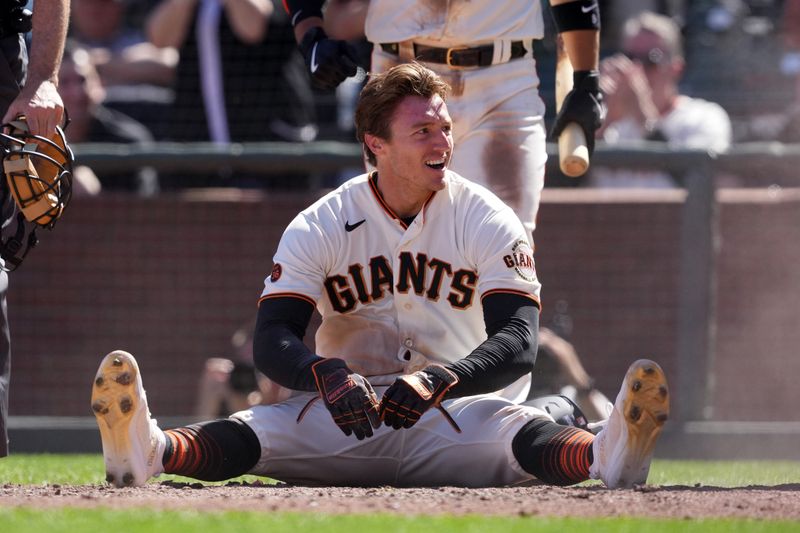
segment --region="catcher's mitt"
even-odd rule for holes
[[[53,227],[62,214],[70,199],[72,191],[72,176],[74,156],[66,141],[62,127],[57,127],[54,135],[50,138],[30,134],[24,116],[4,125],[0,134],[0,144],[2,148],[3,167],[11,194],[20,210],[28,221],[49,229]]]
[[[52,229],[71,199],[74,156],[66,141],[63,130],[59,127],[51,138],[31,135],[24,117],[19,117],[10,123],[0,126],[0,154],[8,187],[19,211],[16,215],[16,230],[5,240],[0,239],[0,256],[3,260],[0,269],[11,272],[19,267],[29,251],[38,241],[35,230],[39,227]]]

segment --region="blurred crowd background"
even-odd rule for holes
[[[355,141],[352,129],[352,104],[363,79],[352,78],[335,92],[312,91],[287,16],[279,0],[220,2],[216,0],[73,0],[67,57],[62,70],[61,90],[73,123],[67,132],[70,142],[118,142],[201,141],[220,142],[281,141],[302,143],[317,140]],[[669,16],[681,33],[685,66],[676,81],[682,94],[716,103],[730,116],[730,143],[761,141],[800,142],[800,0],[601,0],[602,28],[601,55],[608,59],[623,51],[625,21],[645,11]],[[83,192],[126,190],[147,196],[163,190],[200,186],[266,187],[266,182],[257,175],[158,175],[151,169],[143,168],[134,173],[96,175],[86,167],[81,169]],[[546,10],[546,38],[534,44],[543,97],[548,107],[547,123],[554,117],[555,30]],[[583,186],[595,183],[591,174],[580,180],[548,179],[548,186]],[[305,183],[290,176],[282,180],[269,180],[270,186]],[[369,44],[359,42],[368,61]]]

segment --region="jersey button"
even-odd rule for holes
[[[413,346],[413,340],[409,338],[408,338],[404,340],[404,345],[408,348],[412,348]]]
[[[412,305],[411,303],[405,303],[403,307],[407,310],[411,310],[413,306]]]

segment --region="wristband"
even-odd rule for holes
[[[296,0],[283,0],[283,4],[284,8],[291,18],[291,23],[293,27],[303,20],[314,17],[323,18],[322,7],[323,2]]]
[[[551,5],[551,12],[557,31],[560,33],[577,30],[600,30],[600,16],[598,0],[578,0],[558,5]]]
[[[581,71],[573,71],[573,87],[579,87],[587,85],[583,88],[587,88],[597,92],[599,91],[599,70],[585,70]]]

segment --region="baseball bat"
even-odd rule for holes
[[[572,122],[567,125],[558,138],[559,165],[562,172],[568,177],[578,177],[584,174],[589,168],[589,154],[585,136],[581,127],[576,122]],[[565,97],[573,87],[573,68],[565,50],[562,36],[557,37],[557,54],[555,86],[556,111],[559,112]]]

